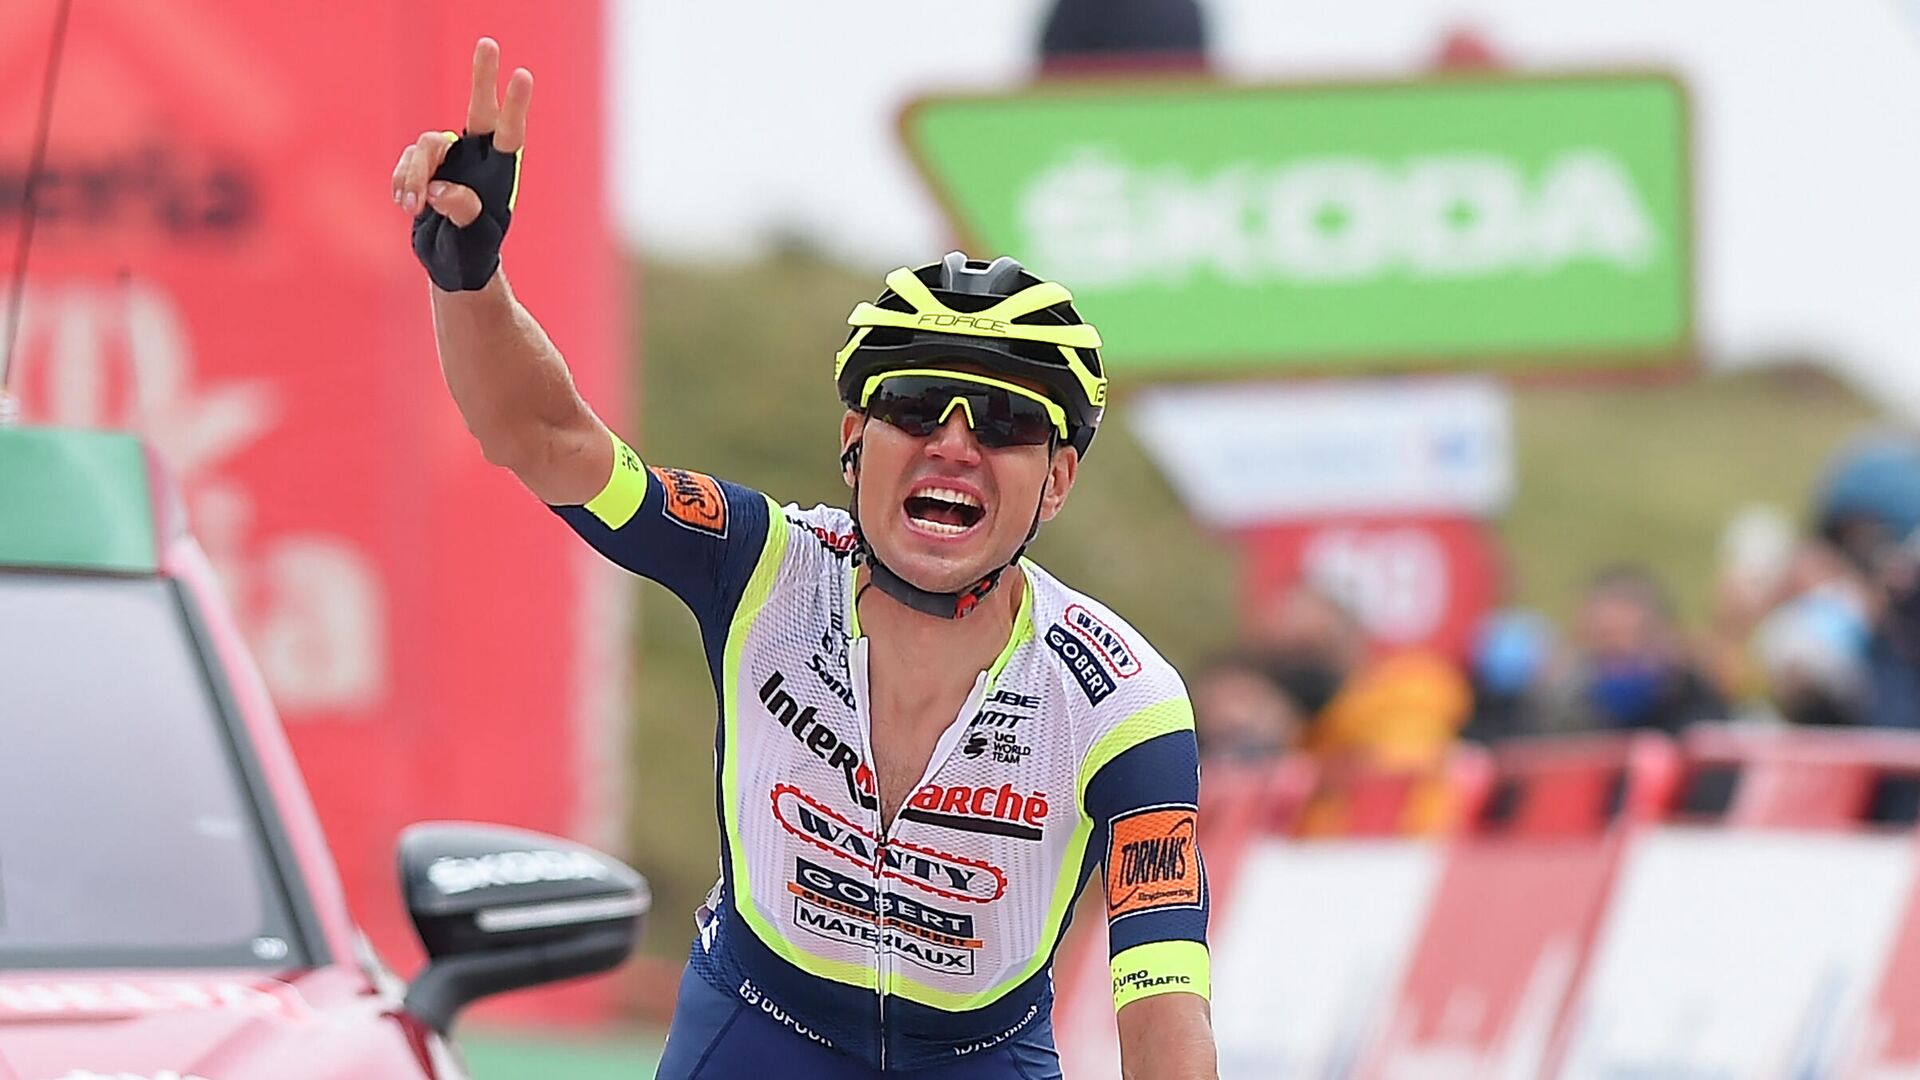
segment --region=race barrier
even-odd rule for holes
[[[1920,1080],[1920,890],[1909,899],[1897,936],[1890,951],[1863,1028],[1845,1066],[1836,1074],[1851,1080]]]
[[[1588,1078],[1651,1070],[1664,1075],[1833,1076],[1857,1039],[1913,886],[1912,837],[1864,828],[1877,785],[1920,771],[1920,748],[1908,740],[1869,733],[1775,735],[1705,730],[1690,734],[1682,747],[1694,782],[1713,777],[1725,790],[1724,806],[1681,805],[1671,823],[1643,837],[1624,866],[1569,1035],[1561,1077]]]
[[[1676,740],[1650,733],[1521,740],[1487,751],[1463,750],[1439,772],[1454,794],[1454,811],[1436,832],[1391,835],[1392,791],[1413,792],[1436,775],[1370,774],[1286,759],[1259,778],[1204,774],[1202,832],[1213,899],[1214,1024],[1223,1078],[1413,1080],[1639,1077],[1908,1079],[1920,1077],[1920,910],[1913,792],[1920,789],[1920,734],[1745,728],[1699,728]],[[1118,1058],[1096,918],[1086,918],[1061,966],[1056,1022],[1068,1075],[1116,1076]],[[1304,809],[1339,790],[1350,810],[1346,833],[1302,835]]]
[[[1357,1073],[1380,1080],[1441,1075],[1540,1076],[1595,927],[1629,830],[1653,820],[1670,795],[1679,772],[1677,755],[1667,739],[1651,737],[1574,739],[1504,746],[1494,753],[1495,789],[1480,813],[1464,823],[1436,887],[1383,1038]]]

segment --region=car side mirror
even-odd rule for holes
[[[631,868],[593,849],[544,834],[477,823],[433,822],[409,826],[399,839],[398,858],[403,898],[430,960],[408,988],[403,1008],[431,1029],[445,1034],[459,1011],[482,996],[610,970],[629,957],[651,900],[647,882]]]

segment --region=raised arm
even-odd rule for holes
[[[580,396],[562,357],[533,316],[516,300],[499,264],[498,252],[517,196],[519,156],[525,143],[533,80],[527,69],[516,69],[508,83],[504,107],[498,97],[499,47],[492,39],[481,38],[475,48],[465,140],[457,141],[445,132],[426,132],[402,153],[391,178],[394,203],[416,216],[415,247],[429,267],[435,334],[442,371],[457,406],[489,462],[509,468],[540,499],[554,505],[584,504],[599,494],[613,472],[613,444],[608,431]],[[472,186],[434,178],[458,146],[462,173],[475,179]]]
[[[450,293],[433,286],[432,306],[440,364],[450,392],[488,461],[510,469],[540,500],[555,505],[584,504],[599,493],[613,470],[613,447],[607,430],[579,395],[562,356],[535,319],[513,295],[503,273],[496,273],[482,290]]]

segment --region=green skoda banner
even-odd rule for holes
[[[1664,75],[1624,74],[1541,77],[1471,75],[1412,82],[1267,87],[1135,80],[1046,84],[1009,96],[931,98],[910,106],[902,120],[906,142],[972,254],[1011,254],[1072,289],[1083,314],[1100,327],[1116,370],[1162,375],[1252,371],[1439,369],[1583,370],[1657,367],[1687,360],[1692,345],[1688,108],[1682,88]]]

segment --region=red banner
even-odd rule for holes
[[[1496,601],[1497,571],[1495,542],[1485,523],[1462,518],[1382,516],[1267,525],[1241,531],[1247,554],[1245,598],[1250,614],[1303,579],[1334,592],[1353,607],[1371,637],[1385,648],[1431,647],[1453,656],[1464,656],[1480,620]]]
[[[604,415],[620,411],[615,257],[603,208],[602,26],[600,4],[351,0],[320,6],[173,1],[74,5],[61,57],[13,380],[31,422],[135,427],[150,437],[184,484],[191,522],[216,564],[287,724],[328,830],[357,917],[403,972],[419,957],[396,894],[391,849],[400,826],[423,817],[481,818],[608,842],[616,835],[618,755],[606,753],[623,654],[617,591],[594,591],[590,557],[508,474],[485,465],[444,390],[435,358],[425,277],[409,253],[407,217],[390,203],[387,180],[400,150],[424,129],[460,126],[473,41],[484,32],[502,41],[505,65],[530,67],[538,79],[523,184],[506,257],[516,288],[566,353],[579,382]],[[12,251],[23,220],[23,188],[55,21],[56,0],[14,0],[0,33],[0,250]]]

